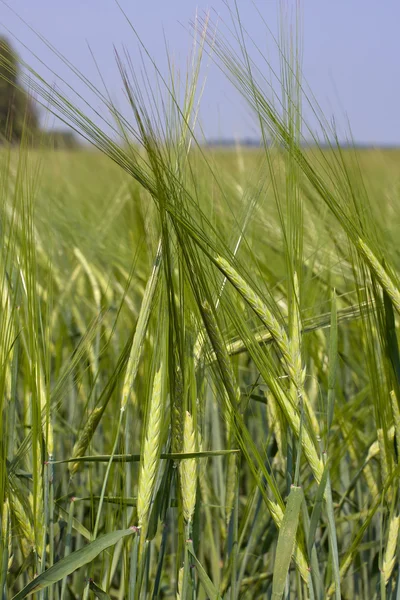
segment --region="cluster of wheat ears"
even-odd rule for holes
[[[193,23],[194,48],[188,75],[180,80],[172,68],[167,80],[143,49],[145,65],[135,72],[128,55],[115,54],[131,113],[118,112],[107,93],[97,89],[72,65],[68,93],[61,92],[26,65],[25,75],[36,97],[98,149],[53,153],[47,148],[0,150],[0,390],[2,423],[0,428],[1,598],[63,600],[92,597],[135,600],[147,598],[213,599],[297,598],[398,599],[399,595],[400,358],[397,338],[400,307],[400,258],[396,236],[400,222],[398,153],[344,149],[302,81],[299,31],[283,19],[278,41],[279,75],[260,56],[235,9],[231,12],[234,28],[215,28],[207,16]],[[225,73],[253,111],[262,141],[258,149],[210,149],[200,144],[199,109],[203,82],[202,58],[206,53]],[[318,137],[302,118],[302,105],[310,104],[319,129]],[[73,77],[86,86],[91,101],[73,97]]]

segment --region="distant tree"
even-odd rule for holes
[[[4,38],[0,36],[0,143],[5,142],[17,143],[21,140],[24,132],[34,134],[38,129],[39,122],[37,108],[28,94],[21,86],[20,77],[20,66],[18,58],[8,41]]]
[[[41,134],[41,143],[55,150],[73,150],[80,147],[79,141],[71,130],[51,129],[52,130],[42,131]]]

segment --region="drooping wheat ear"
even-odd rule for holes
[[[398,542],[400,522],[400,516],[393,516],[390,522],[389,529],[388,539],[383,561],[382,572],[384,577],[385,585],[387,584],[390,578],[393,571],[396,560],[396,554]]]
[[[80,434],[78,439],[73,448],[72,455],[72,459],[83,457],[88,447],[104,412],[106,406],[102,406],[94,409],[89,416],[83,429]],[[69,469],[71,477],[75,474],[82,463],[78,462],[70,463]]]
[[[223,271],[226,276],[258,316],[270,332],[275,341],[282,356],[283,365],[296,391],[297,400],[302,397],[309,418],[314,432],[319,436],[320,428],[314,410],[304,390],[305,371],[302,367],[301,354],[301,322],[300,313],[298,307],[298,283],[296,274],[295,273],[294,285],[296,298],[294,304],[295,309],[294,324],[292,328],[292,333],[293,337],[290,341],[285,330],[280,324],[272,312],[247,283],[227,261],[221,257],[217,257],[216,261]],[[294,405],[298,405],[292,394],[290,397]]]
[[[284,328],[280,324],[272,312],[248,284],[226,260],[221,257],[217,257],[216,261],[228,279],[258,316],[269,331],[274,339],[281,354],[284,367],[291,381],[294,385],[297,391],[297,397],[302,396],[314,430],[319,433],[319,426],[310,402],[304,395],[304,386],[305,372],[302,368],[301,359],[301,324],[299,320],[299,314],[296,314],[294,321],[297,321],[294,330],[295,340],[289,340],[288,336]],[[296,311],[298,305],[295,301]]]
[[[131,394],[138,370],[143,346],[147,330],[147,326],[150,316],[160,277],[162,256],[162,245],[160,239],[151,275],[147,282],[137,322],[135,333],[133,339],[127,366],[122,390],[121,409],[124,410]]]
[[[230,401],[237,404],[237,400],[239,391],[234,382],[234,378],[228,354],[225,346],[216,320],[209,304],[206,301],[202,303],[202,312],[205,325],[216,356]],[[302,438],[302,444],[306,456],[318,482],[320,482],[324,468],[322,462],[319,458],[313,443],[305,427]],[[300,428],[300,418],[297,411],[290,402],[278,384],[275,384],[275,394],[279,404],[283,410],[285,415],[298,437]],[[309,573],[304,551],[300,547],[296,546],[294,557],[302,577],[304,581],[308,581]],[[283,512],[279,505],[264,497],[268,509],[274,521],[279,529],[283,516]]]
[[[197,484],[197,466],[195,458],[182,459],[180,466],[181,484],[183,507],[183,512],[186,522],[191,522],[195,508]],[[195,434],[192,417],[190,413],[186,411],[184,425],[184,434],[183,447],[184,453],[192,453],[196,452]]]
[[[299,438],[301,421],[298,409],[294,406],[286,393],[282,389],[278,382],[271,379],[269,382],[269,386],[272,393],[276,399],[286,419],[290,425],[297,438]],[[321,481],[324,468],[323,463],[319,456],[316,446],[308,428],[307,423],[305,423],[302,430],[301,443],[303,451],[318,483]]]
[[[213,313],[208,303],[204,302],[202,305],[203,311],[203,316],[207,331],[213,346],[215,353],[229,398],[232,403],[237,405],[240,392],[234,382],[234,378],[233,373],[225,345],[223,343],[222,337]],[[300,417],[297,407],[293,406],[291,399],[283,390],[277,381],[271,380],[269,383],[271,390],[278,402],[287,420],[298,438],[300,431]],[[324,468],[314,444],[312,437],[307,427],[303,427],[302,445],[305,455],[316,478],[317,482],[320,482]]]
[[[162,402],[162,368],[160,368],[154,378],[151,400],[149,404],[146,431],[141,451],[141,463],[139,479],[137,505],[138,523],[139,527],[145,527],[147,523],[150,507],[155,485],[160,452],[163,407]],[[145,537],[146,533],[144,530],[143,534]]]
[[[180,369],[178,368],[176,373],[175,392],[171,402],[171,415],[172,453],[179,453],[183,450],[184,410],[183,384],[182,375]]]
[[[378,260],[366,243],[359,237],[357,241],[357,246],[384,290],[385,290],[391,299],[396,310],[400,315],[400,291],[394,284],[392,280]]]
[[[271,311],[249,285],[225,259],[218,256],[216,262],[228,279],[258,316],[265,326],[271,333],[277,344],[279,349],[283,356],[287,365],[293,369],[292,360],[292,355],[287,334]]]

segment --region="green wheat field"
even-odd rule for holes
[[[212,600],[295,599],[400,599],[399,540],[400,523],[400,359],[398,343],[400,304],[400,150],[342,148],[312,99],[322,134],[311,139],[301,114],[308,97],[302,88],[298,57],[288,42],[282,46],[279,100],[270,94],[240,33],[237,52],[224,37],[212,36],[202,23],[190,73],[181,81],[159,79],[152,95],[122,56],[116,57],[131,109],[131,118],[120,115],[105,95],[97,95],[115,128],[112,132],[32,72],[30,86],[39,97],[94,145],[58,152],[26,142],[19,148],[0,150],[0,390],[2,423],[0,429],[0,509],[1,513],[0,584],[2,599],[70,600],[83,598]],[[196,128],[202,54],[209,51],[245,99],[259,126],[260,148],[211,148],[200,144]]]

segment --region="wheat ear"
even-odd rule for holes
[[[94,409],[91,413],[74,446],[72,453],[72,459],[83,457],[85,453],[100,421],[105,409],[105,405]],[[81,463],[79,462],[70,463],[69,469],[71,477],[76,473]]]
[[[399,531],[400,521],[400,516],[393,516],[390,522],[388,540],[384,556],[382,568],[382,572],[384,579],[386,586],[393,571],[395,565]]]
[[[32,549],[36,548],[35,543],[35,533],[33,528],[31,519],[29,517],[25,508],[18,497],[16,490],[14,490],[9,495],[9,503],[12,514],[22,535],[21,540],[21,546],[23,554],[25,558],[29,555]]]
[[[357,246],[363,256],[366,260],[369,266],[374,273],[382,287],[387,293],[391,299],[396,310],[400,315],[400,291],[394,284],[392,280],[366,243],[360,238],[357,241]]]
[[[279,349],[283,356],[288,367],[292,370],[294,369],[292,362],[292,353],[289,344],[288,337],[285,330],[280,324],[272,312],[249,285],[225,259],[218,256],[215,261],[228,279],[254,311],[266,327],[271,333],[277,344]]]
[[[225,259],[221,257],[217,257],[216,262],[229,280],[257,315],[271,334],[274,339],[281,354],[285,369],[291,381],[295,385],[297,398],[302,397],[310,420],[314,430],[318,436],[319,430],[319,426],[312,407],[304,392],[304,384],[305,372],[302,368],[301,361],[300,342],[301,328],[298,311],[296,313],[294,332],[296,339],[290,341],[284,327],[282,327],[272,312],[249,285]],[[291,399],[294,404],[296,403],[292,395]]]
[[[152,393],[149,409],[147,422],[146,433],[142,446],[141,457],[141,464],[139,478],[137,504],[138,526],[145,529],[148,519],[151,501],[154,491],[159,460],[161,440],[162,410],[162,371],[161,367],[154,377]]]
[[[171,423],[172,445],[172,453],[181,453],[183,448],[184,424],[184,405],[183,380],[181,371],[178,367],[176,374],[175,391],[174,397],[171,400]]]
[[[195,458],[188,458],[182,460],[180,464],[181,484],[183,507],[183,512],[186,522],[191,522],[195,508],[197,484],[197,467]],[[185,413],[183,447],[184,453],[194,453],[196,450],[195,435],[192,417],[189,412]]]
[[[7,552],[7,574],[10,570],[13,562],[12,541],[12,533],[10,513],[9,502],[7,498],[6,498],[3,504],[2,520],[1,524],[2,540],[4,545],[2,550]]]
[[[237,404],[238,395],[239,391],[234,382],[234,378],[232,369],[227,351],[222,339],[217,323],[211,308],[207,302],[203,302],[202,306],[205,325],[215,353],[216,358],[221,370],[227,392],[230,402],[227,407],[232,418],[232,411],[231,404]],[[318,482],[322,479],[323,465],[318,456],[314,446],[306,430],[303,432],[302,443],[308,460]],[[276,396],[279,397],[278,403],[282,405],[283,411],[288,421],[294,425],[293,428],[298,437],[300,426],[300,418],[293,405],[289,402],[279,386],[277,386]],[[304,581],[308,581],[309,575],[308,567],[304,552],[297,544],[294,556],[297,565]],[[271,516],[278,528],[280,527],[283,516],[283,512],[279,505],[272,501],[264,494],[264,499]]]

